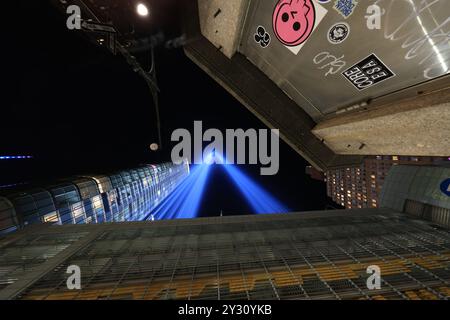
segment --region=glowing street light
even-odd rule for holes
[[[136,8],[137,9],[137,13],[141,16],[147,16],[149,12],[147,6],[141,3],[139,3]]]

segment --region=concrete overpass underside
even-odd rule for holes
[[[387,30],[367,31],[365,18],[366,8],[362,4],[356,5],[353,14],[345,20],[333,6],[333,1],[326,4],[320,4],[314,0],[305,2],[314,8],[316,15],[315,25],[307,41],[298,46],[285,46],[276,26],[275,14],[282,1],[240,0],[199,0],[186,2],[184,27],[189,40],[185,47],[185,54],[269,127],[280,129],[280,137],[315,167],[323,170],[360,164],[365,155],[424,155],[447,156],[450,133],[450,83],[446,61],[450,58],[449,50],[436,53],[440,46],[421,42],[421,57],[428,57],[429,63],[424,65],[421,59],[405,59],[405,55],[410,54],[401,42],[386,37]],[[367,56],[368,62],[392,74],[381,82],[360,90],[344,73],[359,65]],[[419,28],[416,21],[409,18],[411,9],[391,1],[381,1],[380,5],[390,13],[384,19],[389,20],[394,15],[406,24],[413,38],[417,33],[418,41],[424,37],[424,30]],[[423,14],[420,9],[416,15],[426,26],[433,27],[432,23],[445,20],[446,8],[444,3],[439,1],[428,8],[432,16]],[[342,43],[332,44],[327,39],[327,31],[342,23],[348,27],[348,37]],[[263,27],[269,42],[265,47],[258,38],[259,27]]]

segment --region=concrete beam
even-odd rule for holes
[[[242,34],[245,15],[250,2],[250,0],[198,0],[200,26],[202,35],[210,41],[214,46],[218,48],[220,47],[223,54],[229,58],[233,56],[237,50]]]
[[[313,133],[336,153],[344,155],[401,155],[424,156],[450,156],[450,87],[426,93],[419,96],[370,108],[361,112],[345,115],[321,122],[314,128]]]
[[[326,170],[334,167],[360,164],[363,157],[345,157],[336,155],[316,137],[310,132],[315,125],[311,117],[292,100],[265,75],[242,55],[238,53],[231,59],[226,58],[219,50],[204,37],[201,37],[185,46],[186,55],[253,113],[265,124],[271,128],[279,129],[281,138],[315,167],[320,170]]]

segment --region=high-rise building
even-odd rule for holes
[[[191,219],[80,225],[40,225],[20,231],[0,239],[0,299],[247,299],[251,300],[266,299],[448,299],[450,295],[450,232],[429,222],[389,209],[355,209],[283,214],[220,217]],[[67,286],[67,279],[73,274],[66,271],[79,267],[79,289]],[[379,286],[369,278],[377,267],[380,278]]]
[[[417,157],[395,156],[372,156],[366,158],[361,165],[330,170],[326,172],[327,194],[332,200],[348,209],[357,208],[375,208],[379,207],[379,199],[384,181],[391,167],[397,165],[437,165],[445,162],[449,162],[447,158],[437,157]]]
[[[129,221],[139,221],[148,218],[150,212],[178,186],[189,173],[189,166],[186,162],[179,165],[168,163],[157,165],[145,165],[134,169],[117,172],[107,175],[87,175],[64,179],[53,184],[25,189],[0,195],[0,234],[15,231],[29,225],[41,223],[70,224],[75,224]]]

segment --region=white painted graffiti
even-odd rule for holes
[[[340,57],[339,58],[335,56],[328,52],[321,52],[315,56],[313,60],[314,64],[319,65],[318,69],[321,70],[328,68],[328,70],[325,74],[325,78],[326,77],[331,74],[332,75],[336,74],[342,70],[346,65],[346,62],[342,60],[344,58],[344,54]]]
[[[432,9],[437,8],[436,5],[443,2],[440,0],[425,0],[417,1],[417,5],[413,0],[378,0],[374,3],[387,9],[386,19],[384,23],[384,38],[391,41],[403,41],[400,48],[408,50],[404,56],[404,60],[419,59],[418,65],[424,67],[424,78],[431,79],[449,72],[450,44],[450,16],[441,22],[434,20]],[[435,27],[431,28],[424,23],[428,17],[433,17]],[[397,12],[409,12],[410,14],[404,19],[399,19]]]

